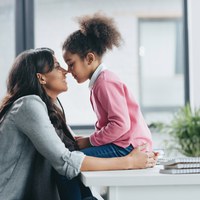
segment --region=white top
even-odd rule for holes
[[[105,65],[103,63],[102,62],[97,68],[93,74],[90,80],[89,85],[89,89],[91,90],[96,80],[102,71],[106,69]]]

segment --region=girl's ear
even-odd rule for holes
[[[41,85],[45,85],[46,83],[46,79],[44,75],[40,73],[38,73],[36,74],[39,81]]]
[[[94,53],[91,52],[87,54],[86,59],[89,66],[95,59],[95,57]]]

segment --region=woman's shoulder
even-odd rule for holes
[[[42,107],[46,109],[46,105],[39,96],[35,95],[29,95],[21,97],[20,98],[16,100],[13,104],[12,109],[13,110],[17,111],[27,109],[25,110],[29,109],[34,110],[38,108],[39,107],[41,108]]]
[[[44,105],[44,103],[40,97],[36,95],[27,95],[22,97],[21,97],[14,102],[14,104],[26,103],[30,104],[28,103],[38,103],[36,102],[40,103],[43,103]]]

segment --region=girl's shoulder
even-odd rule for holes
[[[103,70],[100,74],[99,79],[103,79],[107,81],[119,81],[120,80],[118,76],[113,72],[109,70],[105,69],[107,70]]]
[[[112,84],[117,85],[121,85],[122,83],[119,77],[113,72],[106,69],[107,70],[103,70],[100,74],[96,81],[95,85],[97,86],[95,87],[105,87],[109,84],[114,85]]]

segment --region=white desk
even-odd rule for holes
[[[158,166],[149,169],[137,170],[101,171],[89,172],[82,172],[81,175],[82,182],[87,186],[108,186],[108,199],[111,200],[173,200],[200,200],[200,174],[171,175],[167,174],[160,174],[159,171],[160,166]]]

